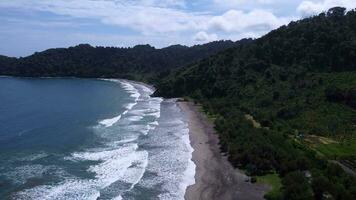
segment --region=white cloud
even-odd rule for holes
[[[186,6],[186,1],[184,0],[136,0],[139,5],[157,6],[160,7],[176,7],[185,8]]]
[[[209,34],[204,31],[202,31],[198,32],[194,37],[194,40],[198,42],[207,42],[214,41],[218,40],[218,36],[215,34]]]
[[[19,18],[27,22],[25,28],[34,30],[42,28],[43,31],[52,31],[55,38],[57,32],[70,33],[80,33],[87,34],[90,28],[85,27],[82,33],[80,27],[84,27],[83,23],[89,23],[92,30],[90,34],[117,34],[121,39],[130,40],[134,37],[124,37],[127,36],[135,36],[134,40],[126,43],[132,44],[136,42],[145,43],[150,43],[157,46],[174,43],[192,44],[220,39],[230,39],[237,40],[246,37],[259,37],[272,30],[296,18],[290,17],[281,17],[275,14],[272,7],[267,7],[279,3],[285,0],[201,0],[196,8],[196,2],[184,0],[0,0],[0,10],[9,10],[14,9],[26,14],[23,15],[19,14]],[[28,13],[36,13],[37,17],[33,23],[27,19]],[[218,1],[222,5],[239,5],[235,7],[229,7],[229,10],[217,6]],[[7,25],[14,28],[21,27],[22,24],[7,22]],[[41,12],[51,13],[50,18],[56,20],[46,20]],[[97,44],[101,40],[106,44],[108,40],[104,39],[100,36],[92,43]],[[96,31],[96,27],[105,29],[107,27],[112,31],[106,32],[106,30]],[[62,28],[66,26],[78,26],[78,28]],[[89,41],[94,41],[92,38],[84,37]],[[83,42],[78,37],[74,37],[77,41]],[[4,24],[4,18],[0,19],[0,23]],[[68,40],[68,38],[60,38],[63,40]],[[302,0],[290,0],[299,2]],[[113,37],[109,37],[115,43]],[[206,7],[202,6],[204,1]],[[149,38],[162,38],[160,39],[151,39]],[[50,30],[46,27],[52,27]]]
[[[235,9],[252,8],[256,8],[262,6],[271,5],[281,0],[213,0],[214,5],[215,5],[221,8],[230,9]]]
[[[138,31],[145,35],[152,35],[172,32],[176,33],[178,32],[215,31],[235,32],[268,31],[288,22],[288,19],[277,17],[270,12],[262,10],[254,10],[250,12],[245,12],[237,10],[231,10],[220,16],[215,16],[202,13],[198,13],[167,7],[160,7],[162,0],[140,0],[134,1],[114,0],[110,1],[106,0],[55,0],[57,1],[45,0],[40,1],[34,0],[14,0],[10,1],[0,1],[0,7],[11,7],[50,12],[60,15],[69,16],[77,18],[86,18],[97,19],[106,24],[115,25]],[[182,5],[186,1],[178,0],[168,0],[166,5]]]
[[[356,8],[356,1],[354,0],[327,0],[317,1],[313,1],[307,0],[309,1],[304,1],[298,6],[297,11],[303,16],[308,16],[315,15],[328,10],[329,9],[333,7],[338,6],[344,7],[348,9],[352,9]]]
[[[239,6],[249,4],[270,4],[275,2],[277,0],[214,0],[215,5],[216,4],[228,6]]]
[[[208,26],[213,29],[220,31],[229,32],[246,32],[255,30],[258,31],[268,31],[278,27],[289,22],[291,20],[289,19],[276,17],[273,13],[267,11],[261,10],[253,10],[250,12],[246,12],[235,10],[230,10],[223,14],[224,15],[214,17],[209,21]]]
[[[163,7],[163,0],[157,1],[151,1],[147,0],[135,1],[113,0],[112,1],[104,0],[55,0],[57,1],[45,0],[40,1],[34,0],[14,0],[10,1],[0,1],[0,7],[10,7],[41,11],[51,12],[56,14],[69,16],[79,18],[88,18],[97,19],[106,24],[117,25],[139,31],[145,34],[156,33],[163,33],[168,32],[183,31],[200,27],[202,22],[205,21],[207,16],[182,11],[182,10],[167,7],[164,6],[172,5],[182,5],[183,1],[171,0],[166,2]]]

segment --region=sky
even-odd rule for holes
[[[247,37],[256,38],[260,37],[272,30],[289,23],[291,21],[318,14],[335,6],[341,6],[351,9],[356,8],[356,0],[0,0],[0,55],[21,57],[29,55],[37,51],[42,51],[49,48],[68,47],[83,43],[100,46],[130,47],[140,44],[148,44],[160,48],[175,44],[192,45],[205,43],[217,40],[231,40],[235,41]]]

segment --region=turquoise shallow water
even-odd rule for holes
[[[153,91],[145,86],[127,81],[84,79],[48,79],[14,78],[1,77],[0,83],[0,199],[183,199],[187,185],[194,183],[194,164],[190,161],[192,150],[189,143],[188,131],[184,116],[174,101],[150,97]]]

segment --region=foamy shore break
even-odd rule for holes
[[[139,99],[141,95],[136,87],[140,87],[146,92],[150,95],[154,93],[155,89],[153,86],[143,83],[134,81],[118,79],[102,79],[100,80],[115,82],[121,85],[127,92],[131,94],[130,96],[135,98],[135,103],[127,105],[127,109],[121,114],[113,118],[102,120],[98,123],[106,127],[110,127],[116,123],[121,119],[122,115],[124,115],[134,107]],[[188,121],[185,114],[184,112],[184,117],[185,129],[181,132],[186,134],[182,135],[182,140],[183,140],[189,153],[188,159],[187,161],[188,163],[183,175],[182,180],[180,180],[180,184],[179,189],[181,191],[175,191],[181,195],[176,196],[183,200],[186,193],[188,187],[195,184],[195,180],[196,166],[192,159],[192,155],[194,150],[191,145],[190,137],[189,135],[190,131],[188,127]],[[145,134],[147,134],[149,130],[153,129],[154,127],[158,125],[157,121],[148,125],[148,129]],[[160,117],[160,113],[152,113],[158,118]],[[160,199],[168,199],[161,195]],[[179,110],[183,112],[182,108]],[[177,100],[172,100],[175,102]],[[121,196],[118,198],[121,199]]]

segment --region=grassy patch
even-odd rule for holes
[[[347,158],[351,158],[356,159],[356,139],[355,137],[351,138],[345,138],[340,141],[341,140],[333,140],[335,139],[320,136],[312,135],[307,135],[304,139],[303,143],[310,147],[316,151],[320,154],[328,159],[335,159],[337,160]]]
[[[207,117],[209,121],[209,122],[214,123],[217,118],[217,115],[214,115],[210,113],[205,110],[204,109],[202,105],[198,104],[197,105],[198,111],[205,114]]]
[[[317,144],[315,148],[318,151],[330,159],[337,159],[345,157],[352,157],[356,158],[356,139],[352,139],[347,141],[338,143],[322,144]]]
[[[282,186],[280,177],[276,173],[270,174],[269,174],[262,176],[255,177],[257,178],[257,183],[261,183],[266,184],[272,187],[271,188],[271,189],[265,196],[266,199],[279,199],[277,198],[281,196],[281,186]]]
[[[331,138],[321,136],[313,135],[305,135],[304,138],[304,142],[305,142],[311,146],[315,148],[316,146],[321,145],[338,144],[339,142]]]

